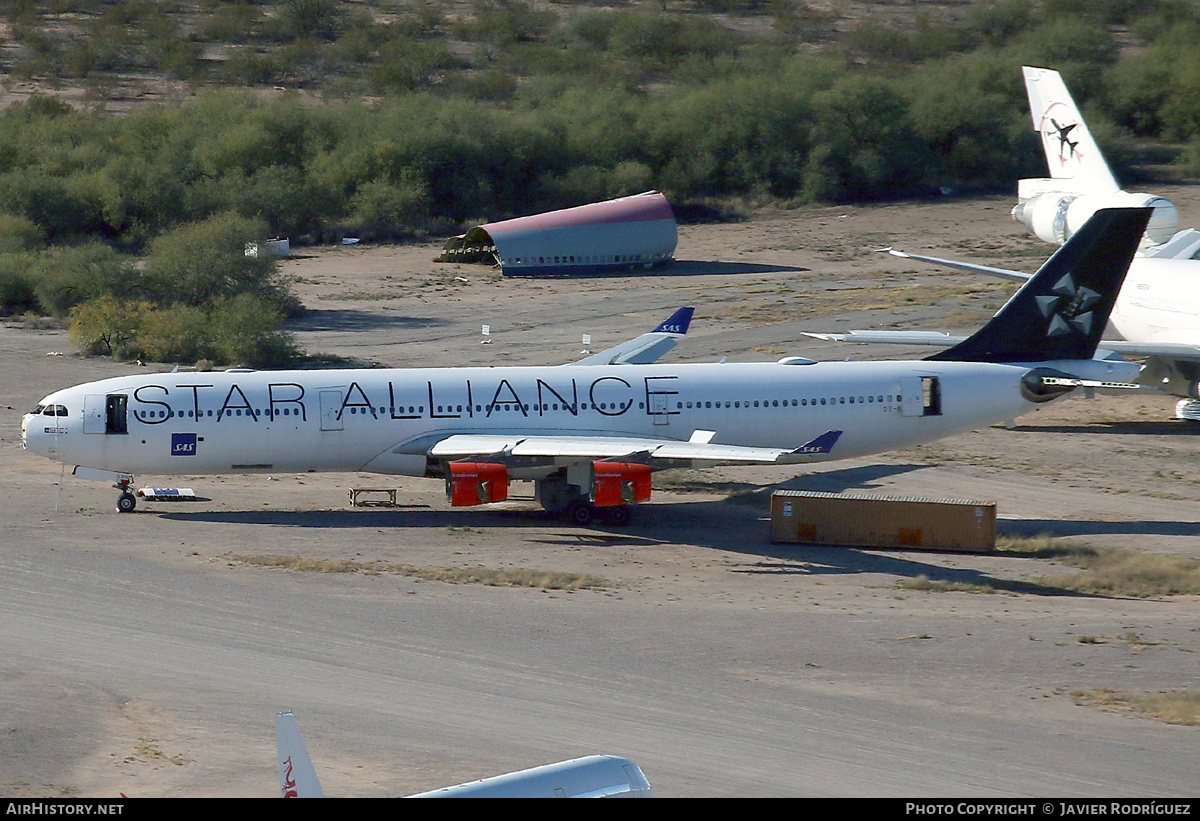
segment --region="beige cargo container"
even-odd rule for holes
[[[985,552],[995,549],[996,502],[796,491],[776,491],[771,498],[771,541],[777,543],[806,543],[866,547],[915,548]]]

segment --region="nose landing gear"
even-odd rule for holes
[[[133,511],[136,507],[137,499],[135,494],[129,490],[133,480],[131,476],[128,477],[123,477],[114,483],[113,487],[121,491],[117,501],[116,511],[123,513],[128,513]]]

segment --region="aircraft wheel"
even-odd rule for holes
[[[117,503],[117,511],[124,513],[132,512],[136,506],[136,497],[130,493],[122,493],[119,497]]]
[[[580,503],[575,505],[570,509],[569,514],[573,522],[579,525],[584,526],[591,524],[595,515],[595,511],[592,505],[585,503]]]
[[[624,527],[630,524],[632,516],[632,511],[629,505],[619,505],[611,508],[607,511],[606,516],[607,524],[616,527]]]

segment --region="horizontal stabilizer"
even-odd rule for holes
[[[953,269],[976,273],[980,273],[1013,281],[1024,282],[1031,278],[1032,274],[1006,269],[917,254],[913,254],[889,247],[888,252],[893,256],[925,262]]]
[[[1151,214],[1152,208],[1100,209],[1008,301],[983,328],[954,347],[930,356],[929,360],[1026,363],[1059,360],[1092,359]]]
[[[852,331],[842,333],[827,333],[805,332],[806,336],[826,341],[854,343],[875,343],[905,345],[925,345],[947,347],[964,341],[967,337],[950,335],[942,332],[932,331]]]

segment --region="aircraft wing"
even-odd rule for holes
[[[684,467],[723,464],[785,464],[807,461],[808,457],[830,452],[842,431],[829,431],[793,449],[782,449],[713,444],[707,440],[714,434],[708,431],[696,431],[689,441],[653,438],[566,434],[554,435],[530,435],[460,434],[450,436],[434,444],[429,453],[435,458],[451,460],[486,457],[489,461],[510,462],[553,460],[563,462],[615,459],[645,463],[655,468]]]
[[[655,362],[674,347],[687,331],[694,311],[693,307],[682,307],[676,311],[667,319],[650,332],[585,358],[569,364],[578,365],[649,364]]]
[[[1019,282],[1024,282],[1031,278],[1031,274],[1012,270],[922,255],[913,254],[892,248],[887,248],[888,253],[894,256],[925,262],[949,268],[988,275]]]
[[[860,343],[879,343],[909,345],[924,345],[948,347],[962,342],[966,337],[950,335],[942,332],[928,331],[853,331],[842,333],[829,333],[803,332],[806,336],[825,341]]]

